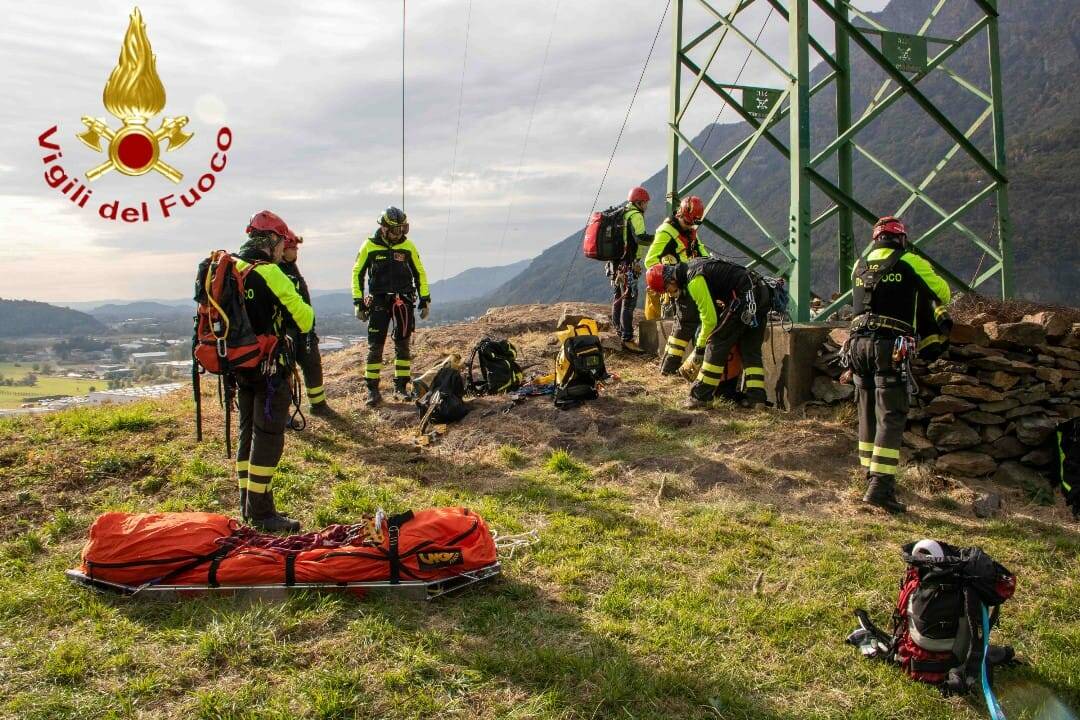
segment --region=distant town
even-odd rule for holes
[[[169,337],[163,333],[157,336],[124,334],[136,328],[145,332],[155,323],[149,319],[131,318],[112,324],[109,335],[78,335],[59,338],[38,337],[26,338],[7,338],[0,342],[0,415],[24,412],[40,412],[84,404],[121,403],[157,395],[190,385],[192,368],[190,335]],[[341,350],[358,342],[367,342],[363,336],[321,336],[320,349],[325,354]]]

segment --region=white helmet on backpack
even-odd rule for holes
[[[936,541],[929,539],[923,539],[916,543],[912,551],[911,555],[917,558],[936,560],[940,560],[944,559],[944,551],[940,544]]]

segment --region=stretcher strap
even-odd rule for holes
[[[295,570],[296,554],[290,554],[285,556],[285,585],[290,587],[295,584]]]

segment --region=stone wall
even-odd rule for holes
[[[956,324],[951,335],[951,347],[943,357],[928,365],[917,361],[913,370],[919,387],[919,403],[913,405],[904,437],[904,459],[930,463],[943,474],[977,477],[1001,473],[1021,482],[1054,471],[1053,434],[1057,423],[1080,415],[1080,324],[1072,324],[1059,313],[1048,311],[1025,316],[1021,322],[1005,323],[977,318],[971,324]],[[829,403],[849,398],[854,391],[836,381],[841,371],[835,359],[848,333],[834,330],[818,355],[815,397]]]

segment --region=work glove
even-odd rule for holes
[[[699,374],[704,358],[704,348],[695,348],[694,353],[688,357],[680,367],[678,372],[685,379],[690,382],[694,382]]]
[[[420,315],[421,319],[427,319],[430,313],[430,298],[422,297],[419,305]]]
[[[365,322],[369,319],[370,311],[364,300],[358,299],[354,301],[354,316],[360,321]]]

